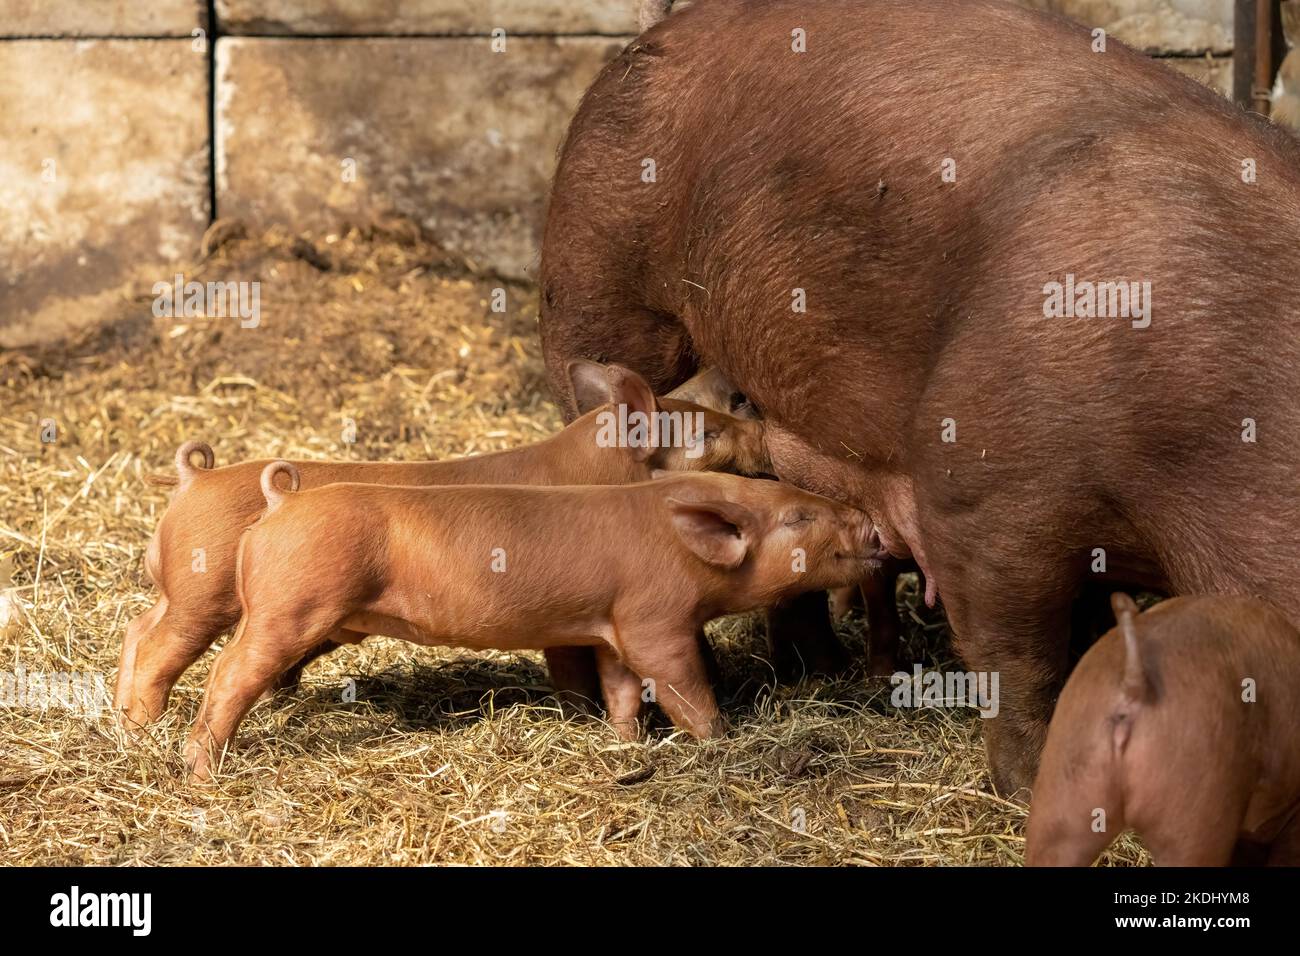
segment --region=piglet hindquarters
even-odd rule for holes
[[[1025,859],[1028,865],[1088,865],[1126,828],[1138,832],[1158,865],[1227,865],[1247,849],[1262,850],[1271,862],[1300,862],[1300,637],[1300,633],[1274,608],[1256,600],[1223,596],[1172,599],[1139,616],[1127,595],[1115,595],[1113,602],[1119,624],[1085,654],[1064,689],[1053,718],[1033,792]]]

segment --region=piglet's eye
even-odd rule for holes
[[[795,513],[787,517],[785,521],[786,526],[793,527],[809,523],[815,520],[813,516],[803,513]]]

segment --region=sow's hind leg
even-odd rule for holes
[[[963,609],[958,613],[949,608],[949,617],[960,655],[968,667],[983,674],[997,715],[981,721],[993,784],[1000,795],[1025,799],[1032,785],[1056,699],[1068,673],[1069,601],[1036,599],[1030,591],[1012,589],[1004,590],[989,589],[970,601],[962,601]],[[996,676],[996,694],[992,693]]]

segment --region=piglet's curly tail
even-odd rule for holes
[[[267,465],[261,474],[261,489],[267,503],[266,513],[270,514],[281,504],[284,498],[284,494],[275,484],[276,476],[280,473],[288,474],[290,483],[289,492],[298,492],[300,485],[300,476],[298,470],[292,463],[282,460],[278,460]]]
[[[200,467],[204,470],[211,470],[214,466],[214,454],[211,447],[207,443],[200,441],[188,441],[180,446],[175,457],[175,465],[179,484],[183,486],[189,482],[197,471],[192,461],[193,455],[197,453],[202,454],[203,462]],[[167,482],[157,482],[162,484]]]

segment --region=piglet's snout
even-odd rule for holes
[[[884,549],[881,542],[879,531],[869,517],[864,515],[862,524],[859,531],[863,544],[864,554],[874,560],[878,560],[884,557]]]
[[[858,558],[864,561],[880,561],[884,555],[878,530],[867,514],[851,508],[842,520],[841,545],[845,553],[844,557]]]

